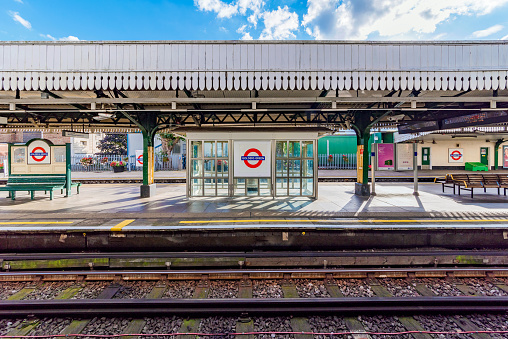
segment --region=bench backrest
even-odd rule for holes
[[[508,184],[508,175],[504,174],[500,174],[498,175],[499,183],[502,184]]]
[[[13,186],[14,185],[66,185],[66,175],[17,175],[15,176],[10,176],[8,179],[7,185]]]
[[[468,176],[467,174],[454,174],[450,176],[452,177],[452,179],[456,181],[464,181],[468,182],[469,181]]]
[[[490,184],[497,184],[499,182],[499,178],[497,174],[482,174],[484,182]]]
[[[484,179],[482,175],[483,174],[469,174],[467,175],[468,179],[468,182],[471,183],[483,183]]]

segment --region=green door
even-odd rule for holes
[[[480,152],[480,159],[481,163],[487,166],[489,165],[488,157],[489,153],[489,148],[487,147],[481,147]]]
[[[422,147],[422,158],[421,160],[422,166],[429,166],[430,164],[430,147]]]

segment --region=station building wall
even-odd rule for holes
[[[430,148],[432,170],[433,169],[437,170],[442,169],[464,169],[466,162],[481,162],[481,157],[480,153],[482,147],[488,147],[488,152],[489,166],[492,170],[494,166],[494,150],[496,138],[492,138],[492,142],[488,139],[475,139],[459,138],[453,139],[436,139],[434,144],[432,139],[425,139],[423,145],[420,140],[418,147],[418,165],[421,166],[422,160],[422,148],[426,147]],[[449,162],[449,148],[463,148],[463,163],[455,163]],[[504,145],[508,146],[508,142],[501,145],[498,152],[499,156],[498,161],[499,170],[503,168],[503,147]]]

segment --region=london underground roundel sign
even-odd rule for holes
[[[463,162],[463,149],[456,148],[452,148],[448,150],[449,152],[449,158],[448,162],[451,163],[460,162],[458,163]]]
[[[48,153],[43,147],[35,147],[29,155],[33,158],[32,159],[37,162],[41,162],[44,161],[49,154]]]
[[[139,155],[137,158],[137,162],[142,165],[143,163],[143,154]]]
[[[27,148],[27,155],[28,153],[27,161],[28,165],[38,165],[51,164],[51,145],[44,140],[35,140],[28,143]]]
[[[261,151],[255,148],[249,148],[251,149],[247,150],[241,158],[242,161],[244,161],[245,165],[250,168],[258,168],[262,163],[265,159],[265,156],[262,155]],[[252,156],[251,153],[255,153],[257,155]],[[251,162],[254,161],[254,163]]]
[[[233,162],[234,176],[239,178],[254,177],[262,178],[265,177],[271,177],[271,140],[235,140],[233,144]]]
[[[458,150],[456,150],[454,151],[450,154],[451,159],[456,161],[461,159],[462,155]]]

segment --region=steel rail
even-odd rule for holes
[[[467,275],[469,273],[484,274],[491,273],[495,274],[499,272],[502,277],[508,276],[508,267],[502,267],[437,267],[421,268],[338,268],[304,269],[297,268],[291,269],[247,269],[243,268],[233,269],[225,269],[173,270],[153,270],[142,269],[138,270],[87,270],[65,271],[28,271],[0,272],[0,277],[11,276],[58,276],[67,275],[106,276],[133,275],[218,275],[232,275],[236,274],[243,275],[254,275],[258,276],[262,274],[286,274],[290,275],[315,274],[373,274],[406,273],[429,273],[444,274],[451,273]]]
[[[69,299],[65,300],[0,301],[0,316],[7,317],[36,316],[81,316],[85,317],[108,316],[130,316],[170,314],[191,315],[240,315],[246,313],[250,315],[300,315],[333,313],[348,314],[399,314],[436,313],[449,314],[489,312],[508,312],[508,297],[465,297],[444,297],[378,298],[316,298],[240,299],[114,299],[100,300],[96,299],[86,300]]]
[[[348,251],[343,252],[337,251],[331,251],[315,252],[317,251],[295,252],[281,251],[247,252],[243,251],[231,252],[91,252],[69,253],[0,253],[0,260],[47,260],[89,258],[119,258],[123,259],[136,258],[179,258],[177,257],[194,258],[240,257],[251,258],[306,258],[310,257],[314,258],[325,257],[357,257],[394,256],[399,257],[406,256],[410,257],[419,256],[508,256],[508,250],[474,250],[470,251],[466,250],[423,250],[421,251],[364,251],[360,252]]]

